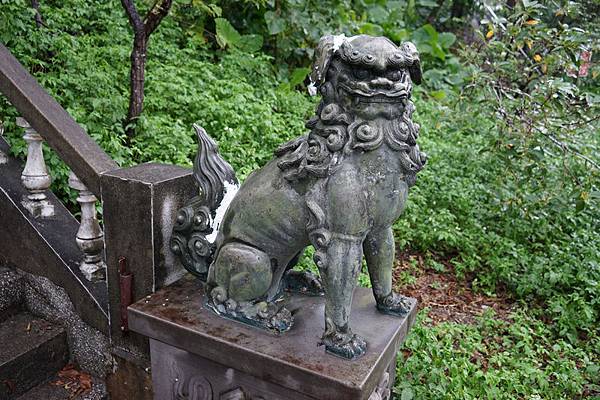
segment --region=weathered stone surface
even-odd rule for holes
[[[19,313],[0,323],[0,371],[0,399],[11,399],[23,393],[34,386],[46,380],[65,365],[69,358],[66,333],[63,328],[27,313]]]
[[[418,52],[412,43],[397,45],[387,38],[361,35],[351,37],[327,35],[321,39],[315,51],[311,87],[323,96],[315,114],[306,124],[309,133],[282,145],[276,150],[274,159],[250,175],[239,188],[232,168],[218,153],[216,143],[203,129],[196,127],[198,150],[194,165],[194,177],[201,192],[179,212],[173,234],[171,250],[180,256],[186,268],[207,282],[208,306],[219,315],[280,333],[290,330],[294,317],[280,300],[287,272],[293,268],[307,246],[315,247],[314,260],[319,270],[325,301],[325,328],[321,339],[327,352],[349,359],[358,358],[366,352],[367,342],[352,330],[350,320],[352,296],[365,256],[377,309],[382,313],[403,317],[410,309],[409,299],[392,291],[392,272],[395,252],[392,226],[404,209],[409,190],[427,160],[417,144],[420,126],[411,120],[415,108],[411,100],[412,85],[421,83],[421,70]]]
[[[0,168],[0,249],[0,264],[22,269],[27,272],[46,277],[67,292],[77,312],[86,323],[103,332],[108,333],[108,304],[106,284],[88,282],[79,269],[79,262],[81,258],[81,252],[76,243],[75,238],[79,225],[77,221],[52,192],[47,193],[48,201],[53,203],[55,211],[54,216],[42,220],[34,218],[21,204],[21,200],[28,193],[21,183],[20,176],[22,167],[16,159],[9,157],[8,163]],[[4,139],[0,137],[0,149],[8,151],[9,147]]]
[[[66,292],[46,278],[26,273],[22,273],[25,279],[24,292],[24,307],[34,315],[40,316],[53,323],[62,326],[66,330],[69,347],[70,358],[83,370],[99,377],[104,377],[112,367],[112,359],[109,352],[110,347],[108,338],[100,332],[88,325],[82,320]]]
[[[191,174],[191,170],[176,166],[152,163],[148,163],[105,173],[101,179],[106,256],[108,288],[111,312],[111,336],[114,344],[126,348],[130,347],[143,348],[147,347],[143,339],[134,334],[129,334],[121,330],[119,274],[117,266],[119,258],[126,257],[128,272],[133,273],[133,295],[136,300],[182,277],[185,271],[169,249],[169,240],[177,210],[191,197],[197,193]]]
[[[323,318],[324,298],[291,294],[287,304],[295,319],[295,324],[287,333],[279,335],[217,316],[205,307],[202,283],[188,277],[141,300],[129,308],[130,329],[151,338],[155,399],[171,398],[163,391],[173,387],[174,378],[171,372],[176,366],[185,377],[186,392],[192,378],[200,386],[198,379],[207,379],[215,397],[241,384],[252,400],[262,395],[265,399],[367,399],[376,389],[385,373],[395,361],[396,353],[414,320],[416,312],[414,299],[407,315],[401,318],[379,314],[369,289],[359,288],[355,291],[351,321],[357,333],[365,337],[370,347],[361,359],[350,361],[325,353],[317,344],[324,326]]]
[[[11,269],[0,265],[0,323],[20,310],[23,297],[23,282],[24,280],[23,276]]]

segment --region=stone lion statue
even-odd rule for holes
[[[411,99],[412,83],[421,83],[420,61],[416,48],[411,42],[397,46],[387,38],[362,35],[353,37],[325,36],[319,41],[309,89],[322,95],[315,115],[305,124],[310,133],[282,145],[275,153],[274,159],[251,175],[239,187],[233,168],[219,156],[215,143],[202,128],[195,126],[199,141],[198,153],[194,166],[194,175],[201,193],[178,213],[171,242],[171,250],[179,255],[186,268],[206,281],[207,306],[221,315],[264,328],[284,332],[292,326],[293,318],[282,300],[284,288],[315,294],[325,292],[325,331],[321,340],[328,352],[351,359],[358,357],[366,351],[365,340],[352,332],[349,322],[353,294],[364,255],[366,260],[377,308],[382,313],[404,315],[410,306],[406,298],[392,291],[392,272],[395,248],[391,226],[403,211],[409,188],[414,184],[416,173],[423,168],[426,159],[416,143],[420,127],[411,120],[414,109]],[[314,258],[320,277],[291,270],[309,244],[315,248]]]

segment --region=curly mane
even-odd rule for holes
[[[345,155],[357,151],[372,151],[384,144],[398,153],[398,157],[406,173],[407,181],[410,185],[414,184],[416,173],[422,169],[426,161],[426,155],[420,151],[416,142],[419,132],[419,125],[412,121],[412,115],[415,109],[413,103],[408,100],[403,114],[400,118],[388,121],[366,121],[355,117],[333,102],[326,104],[326,95],[317,108],[316,115],[306,123],[306,127],[311,130],[309,134],[290,141],[282,145],[275,151],[275,155],[279,158],[278,165],[287,181],[298,181],[308,178],[323,178],[329,175],[343,160]]]

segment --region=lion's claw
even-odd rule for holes
[[[397,316],[405,316],[410,310],[412,305],[411,300],[407,297],[391,292],[390,294],[382,298],[377,300],[377,308],[381,313]]]
[[[351,333],[335,333],[330,335],[326,335],[322,338],[321,345],[324,345],[327,352],[340,357],[350,359],[355,359],[361,356],[366,352],[367,346],[366,341],[361,336]]]

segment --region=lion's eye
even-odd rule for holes
[[[387,75],[388,79],[392,80],[393,81],[397,81],[401,79],[402,77],[402,72],[398,70],[396,70],[389,72]]]
[[[363,80],[369,76],[369,72],[365,69],[358,69],[354,70],[354,76],[358,79]]]

